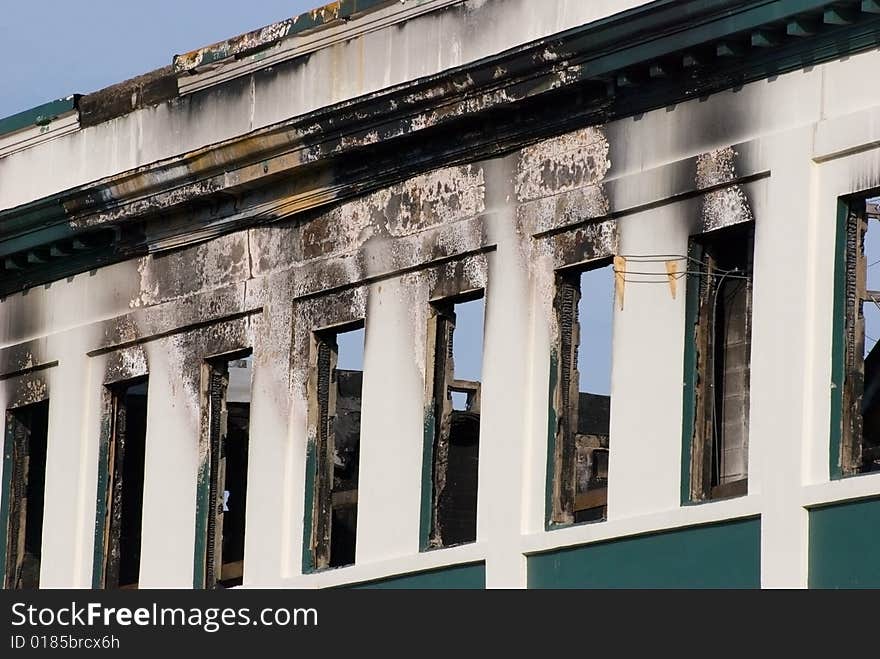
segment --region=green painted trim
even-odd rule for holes
[[[193,589],[205,589],[207,533],[210,504],[210,465],[208,459],[203,458],[199,466],[197,486],[194,549],[193,572]]]
[[[7,411],[6,418],[6,426],[4,434],[5,439],[3,453],[2,482],[2,493],[0,493],[0,588],[4,587],[6,580],[6,566],[10,499],[11,495],[11,485],[13,466],[13,452],[14,436],[10,421],[10,415]]]
[[[692,447],[696,413],[697,353],[694,327],[698,321],[699,309],[699,286],[691,274],[685,278],[685,298],[686,302],[683,371],[683,396],[680,486],[680,505],[688,505],[694,503],[691,497],[691,465]],[[701,260],[702,251],[697,243],[691,242],[688,252],[691,258]]]
[[[841,445],[843,429],[843,394],[845,382],[845,367],[846,283],[846,263],[847,219],[849,211],[849,202],[839,198],[837,206],[833,292],[832,342],[831,351],[832,365],[831,374],[829,448],[829,470],[830,478],[835,480],[843,477],[841,462]]]
[[[429,545],[432,520],[433,483],[433,459],[434,455],[433,448],[435,432],[435,418],[432,410],[426,410],[424,418],[423,445],[420,503],[420,519],[419,542],[420,551],[425,551],[430,549]]]
[[[810,588],[880,588],[880,562],[877,558],[880,541],[880,499],[849,501],[809,510],[809,531],[808,584]]]
[[[528,588],[760,588],[760,562],[761,525],[759,517],[675,529],[605,541],[527,556]]]
[[[555,524],[552,520],[553,514],[553,495],[555,471],[556,436],[557,416],[554,401],[558,378],[558,366],[559,358],[556,350],[551,348],[550,360],[548,414],[547,450],[545,478],[545,530],[549,531],[564,525]]]
[[[7,134],[33,126],[44,126],[59,116],[66,113],[76,110],[77,95],[72,95],[65,98],[55,100],[4,118],[0,118],[0,135]]]
[[[307,445],[304,507],[303,520],[302,559],[302,570],[304,574],[315,572],[315,564],[314,555],[311,549],[311,541],[313,522],[313,511],[315,496],[316,472],[317,468],[316,441],[309,440]]]
[[[485,563],[479,563],[459,565],[420,572],[401,575],[343,586],[343,588],[362,589],[485,589]]]

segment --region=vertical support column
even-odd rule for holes
[[[270,585],[291,574],[299,574],[301,567],[306,448],[307,406],[305,400],[292,401],[290,373],[292,330],[292,283],[288,274],[267,277],[263,286],[248,290],[248,295],[257,298],[265,293],[264,314],[254,317],[252,329],[254,362],[250,415],[248,470],[248,487],[245,540],[244,585]],[[291,426],[298,430],[292,435]]]
[[[672,510],[680,506],[682,419],[682,381],[685,305],[685,295],[679,294],[673,298],[667,286],[639,282],[664,281],[666,269],[663,263],[641,263],[629,269],[658,273],[653,276],[626,276],[624,309],[616,303],[613,323],[610,440],[608,492],[608,519],[615,520]],[[670,204],[619,220],[620,254],[641,256],[686,254],[688,242],[687,213],[693,212],[688,204]],[[618,279],[618,294],[623,283]]]
[[[56,337],[52,353],[59,355],[59,366],[51,369],[49,417],[48,428],[41,576],[40,586],[44,588],[65,588],[90,587],[95,517],[95,492],[93,480],[83,468],[85,461],[93,471],[97,462],[97,434],[90,436],[87,417],[95,404],[94,390],[98,391],[97,400],[100,407],[100,383],[95,383],[91,367],[93,360],[86,356],[87,347],[78,331]]]
[[[803,587],[807,586],[808,516],[800,501],[806,444],[815,440],[809,421],[808,396],[815,357],[812,344],[815,287],[812,269],[816,225],[815,206],[808,203],[812,186],[811,134],[808,130],[790,131],[769,140],[762,152],[768,154],[772,176],[769,180],[763,216],[756,218],[754,264],[752,370],[750,429],[749,493],[760,493],[765,504],[761,524],[761,582],[764,587]],[[801,199],[805,203],[792,203],[792,199]]]
[[[412,555],[418,551],[423,430],[423,384],[418,362],[424,360],[424,355],[408,348],[417,344],[412,333],[428,329],[412,322],[411,316],[424,317],[413,309],[414,304],[427,306],[427,299],[413,299],[413,291],[405,289],[405,279],[382,282],[369,288],[361,426],[361,440],[356,557],[356,563],[374,562],[404,555]]]
[[[147,397],[147,417],[139,588],[162,587],[192,588],[196,496],[199,461],[200,415],[200,364],[194,360],[179,364],[172,338],[147,344],[146,349],[150,365],[149,393]]]
[[[489,161],[484,165],[487,197],[487,230],[491,241],[497,243],[497,251],[489,255],[489,272],[486,298],[483,360],[478,494],[477,540],[487,546],[486,583],[487,588],[526,587],[526,563],[520,549],[524,512],[524,495],[523,458],[526,453],[526,436],[528,425],[526,413],[529,396],[529,354],[522,349],[530,344],[530,299],[527,269],[522,260],[514,213],[512,183],[512,158]]]

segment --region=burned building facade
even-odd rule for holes
[[[877,334],[880,285],[872,286],[880,174],[880,90],[871,81],[879,63],[880,3],[765,0],[547,0],[346,0],[174,59],[171,66],[92,94],[72,96],[0,121],[0,396],[6,414],[0,530],[4,587],[572,587],[632,586],[735,587],[879,586],[875,555],[880,507]]]

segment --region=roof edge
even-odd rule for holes
[[[291,36],[346,21],[358,14],[403,2],[420,0],[338,0],[270,25],[182,54],[175,55],[173,59],[173,68],[175,72],[182,73],[232,57],[239,56],[263,49]]]
[[[47,125],[53,120],[62,115],[77,109],[78,101],[81,95],[73,94],[66,97],[54,100],[23,111],[5,118],[0,118],[0,136],[18,131],[35,125],[40,126]]]

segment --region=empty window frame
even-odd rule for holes
[[[842,375],[843,385],[831,390],[836,406],[842,407],[842,415],[832,414],[840,440],[839,463],[832,465],[833,470],[841,475],[850,475],[880,470],[880,350],[877,346],[880,338],[880,198],[858,199],[843,205],[845,215],[838,250],[838,278],[835,332],[843,338],[842,374],[836,375],[838,385]],[[841,333],[839,322],[845,325]]]
[[[195,586],[207,588],[224,588],[240,585],[243,580],[249,425],[252,357],[248,351],[209,360],[204,366],[203,375],[203,441],[207,451],[199,481],[199,498],[197,506],[197,529]]]
[[[108,386],[109,399],[106,440],[101,450],[98,502],[99,551],[96,555],[95,586],[106,588],[136,588],[139,581],[146,439],[148,382],[146,377]]]
[[[552,476],[549,526],[605,520],[607,511],[608,462],[610,448],[611,366],[612,321],[614,300],[614,266],[604,261],[590,267],[564,270],[557,273],[554,307],[558,335],[551,366],[553,370],[552,415],[550,463],[548,468]]]
[[[432,422],[427,424],[426,449],[426,462],[431,468],[430,482],[425,484],[430,496],[430,516],[423,519],[422,548],[438,548],[476,541],[482,353],[484,310],[484,300],[482,290],[468,295],[432,304],[429,318],[427,399]]]
[[[312,501],[311,548],[313,569],[320,569],[349,565],[355,563],[357,516],[364,336],[363,322],[314,333],[310,389],[310,411],[316,435],[315,479]]]
[[[4,587],[8,589],[34,589],[39,588],[44,501],[49,401],[36,403],[8,410],[6,414],[6,435],[4,461],[5,489],[5,536]]]
[[[688,330],[693,369],[689,377],[694,391],[685,404],[693,406],[693,424],[688,437],[690,456],[688,497],[690,501],[726,498],[747,494],[749,427],[749,407],[752,299],[752,275],[754,223],[745,223],[694,237],[691,242],[688,287],[690,323]]]

